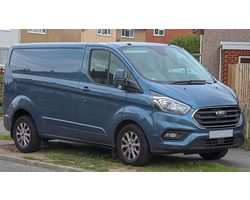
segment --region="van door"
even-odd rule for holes
[[[79,89],[80,90],[79,107],[79,122],[81,125],[82,134],[80,134],[81,139],[88,140],[93,142],[100,143],[111,144],[112,142],[110,134],[114,132],[114,128],[117,122],[121,120],[123,111],[125,106],[126,91],[117,88],[113,86],[113,76],[116,69],[126,69],[126,67],[115,52],[112,52],[111,50],[104,48],[91,47],[89,46],[86,51],[85,62]]]

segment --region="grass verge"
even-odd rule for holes
[[[67,143],[50,142],[48,145],[43,145],[41,151],[46,153],[47,156],[51,163],[57,164],[79,168],[92,171],[130,171],[153,172],[234,172],[238,170],[223,165],[216,162],[202,160],[198,158],[194,159],[176,156],[154,156],[152,160],[148,165],[141,167],[137,167],[129,166],[124,164],[118,159],[112,158],[110,150],[102,149],[93,146],[76,144],[75,145]]]
[[[0,140],[13,140],[10,135],[2,134],[0,134]]]

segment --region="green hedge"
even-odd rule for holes
[[[187,35],[182,35],[178,36],[170,42],[170,44],[178,46],[183,48],[188,51],[188,52],[192,54],[196,53],[200,53],[200,37],[198,35],[194,34],[189,34]]]

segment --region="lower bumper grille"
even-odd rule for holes
[[[202,145],[202,146],[207,147],[217,147],[222,146],[220,147],[226,146],[230,146],[235,144],[235,138],[233,137],[228,137],[230,138],[225,138],[211,139],[203,140]]]

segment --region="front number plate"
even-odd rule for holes
[[[213,131],[209,131],[209,138],[211,139],[218,138],[233,137],[233,130],[231,129],[227,130],[223,130]]]

